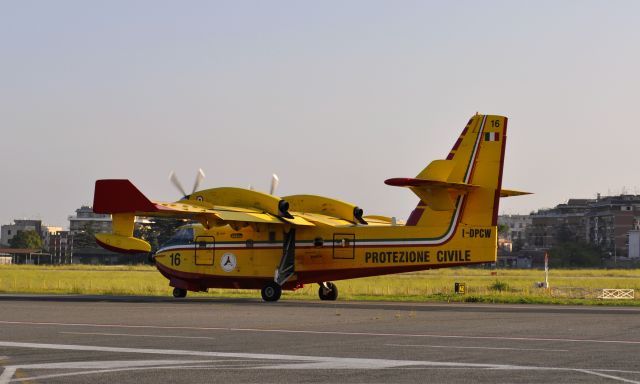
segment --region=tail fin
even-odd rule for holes
[[[445,160],[435,160],[414,178],[397,178],[384,181],[389,185],[409,187],[421,200],[410,216],[406,225],[411,226],[448,227],[454,221],[473,226],[488,226],[497,225],[498,206],[500,195],[506,138],[507,117],[494,115],[475,115],[470,119]]]

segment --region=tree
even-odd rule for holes
[[[9,240],[9,244],[12,248],[31,249],[42,249],[43,243],[41,238],[38,233],[34,230],[26,230],[24,231],[18,231],[16,235],[11,239]]]
[[[75,233],[73,240],[73,248],[99,248],[96,242],[95,237],[96,232],[92,224],[88,224],[84,226],[83,231]]]
[[[509,225],[505,224],[499,224],[498,227],[498,234],[502,236],[502,238],[508,238],[508,236],[510,229]]]
[[[156,251],[160,246],[168,241],[171,236],[173,236],[178,227],[185,224],[185,220],[172,218],[153,218],[149,224],[144,224],[136,227],[134,231],[134,236],[142,239],[150,243],[152,251]]]
[[[600,252],[599,249],[588,244],[577,242],[564,242],[557,245],[549,251],[549,261],[551,267],[599,267],[602,265]]]

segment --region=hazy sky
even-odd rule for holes
[[[208,174],[203,187],[251,185],[267,191],[272,173],[280,175],[279,195],[306,193],[326,195],[357,203],[368,212],[406,218],[418,200],[410,191],[382,184],[389,177],[413,177],[433,159],[444,158],[470,116],[476,112],[507,115],[510,120],[504,180],[504,187],[532,191],[536,195],[502,200],[502,213],[524,213],[563,202],[570,197],[594,197],[596,193],[640,192],[638,105],[640,101],[640,1],[188,1],[15,1],[0,1],[0,224],[9,224],[13,218],[40,218],[50,225],[68,226],[67,218],[79,205],[91,203],[96,178],[128,178],[154,200],[175,200],[181,196],[167,181],[168,172],[175,170],[189,190],[199,166]]]

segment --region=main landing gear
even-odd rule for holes
[[[325,282],[318,284],[320,285],[318,293],[321,300],[329,300],[334,301],[337,299],[338,295],[338,289],[336,285],[334,283],[330,282]]]
[[[270,302],[274,302],[280,299],[282,292],[282,285],[294,275],[295,271],[295,229],[292,228],[289,232],[283,232],[283,254],[275,274],[274,280],[266,284],[261,290],[261,295],[264,301]]]
[[[275,301],[279,300],[281,296],[282,290],[281,286],[275,282],[269,282],[262,288],[261,293],[263,300],[269,302]]]
[[[173,296],[176,298],[183,298],[187,296],[187,290],[179,288],[174,288],[173,291]]]

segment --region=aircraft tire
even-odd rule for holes
[[[187,296],[187,290],[179,288],[174,288],[173,290],[173,294],[174,298],[183,298]]]
[[[279,300],[281,296],[282,290],[281,286],[274,282],[270,282],[264,286],[261,290],[262,299],[267,302],[274,302]]]
[[[326,282],[326,284],[329,289],[329,291],[325,293],[325,290],[321,283],[320,285],[319,292],[318,290],[320,300],[328,300],[333,301],[337,300],[338,294],[338,289],[336,285],[334,283],[330,282]]]

